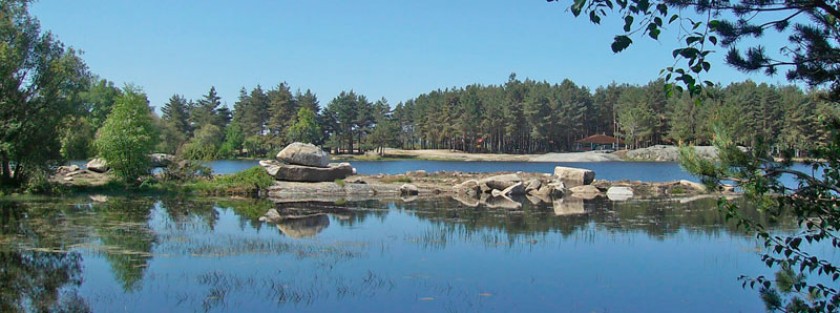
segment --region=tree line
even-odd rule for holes
[[[818,121],[820,116],[840,116],[840,106],[826,99],[826,92],[816,89],[806,91],[794,85],[779,86],[747,81],[705,88],[703,97],[692,97],[686,92],[667,94],[665,81],[657,80],[644,85],[612,84],[591,90],[568,80],[556,84],[528,79],[520,80],[512,73],[507,82],[499,85],[475,85],[434,90],[393,106],[384,98],[374,101],[352,91],[341,92],[322,108],[317,95],[310,90],[295,91],[285,82],[267,90],[258,85],[250,90],[242,88],[232,110],[224,106],[214,87],[194,101],[176,93],[161,106],[160,115],[152,119],[159,136],[155,151],[180,155],[188,159],[211,159],[241,157],[261,157],[270,154],[295,141],[311,142],[344,153],[356,153],[389,147],[409,149],[454,149],[471,152],[514,153],[538,153],[574,150],[576,140],[595,134],[615,136],[624,140],[629,149],[659,144],[710,144],[717,132],[725,132],[741,145],[753,146],[761,142],[776,148],[806,150],[827,136]],[[95,79],[81,95],[83,106],[82,114],[73,117],[62,141],[62,151],[68,159],[81,159],[96,155],[92,143],[111,105],[124,92],[105,79]]]
[[[268,91],[259,86],[249,90],[242,88],[232,111],[222,106],[214,88],[195,102],[175,94],[162,106],[160,119],[156,119],[161,136],[157,151],[183,155],[191,159],[208,159],[244,156],[258,157],[275,152],[290,142],[303,141],[325,146],[337,152],[355,153],[388,147],[411,149],[454,149],[471,152],[514,153],[537,153],[574,150],[575,141],[590,135],[603,134],[622,138],[630,149],[658,144],[710,144],[717,131],[729,133],[741,145],[754,146],[760,141],[779,150],[792,149],[806,150],[828,135],[819,125],[819,116],[840,116],[838,104],[827,100],[825,92],[817,89],[805,90],[792,85],[779,86],[747,81],[706,88],[703,97],[692,97],[686,92],[665,92],[666,83],[660,79],[644,85],[612,84],[592,90],[568,80],[555,84],[527,79],[519,81],[513,73],[503,85],[478,85],[434,90],[393,106],[384,98],[374,101],[352,91],[341,92],[322,109],[318,97],[310,90],[293,92],[288,84],[282,82]]]

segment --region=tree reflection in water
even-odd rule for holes
[[[49,239],[39,235],[39,232],[28,224],[26,208],[15,202],[0,201],[0,243],[9,243],[9,245],[0,245],[0,312],[89,312],[90,308],[82,297],[78,295],[78,288],[82,281],[81,272],[81,255],[77,252],[67,252],[60,249],[53,244],[52,248],[30,248],[29,243],[42,241],[50,245]],[[57,252],[45,251],[53,249]]]
[[[85,258],[107,260],[119,290],[107,279],[102,286],[85,284],[84,292],[93,291],[89,304],[97,309],[116,309],[117,302],[161,299],[149,309],[164,309],[179,305],[178,311],[239,309],[243,296],[272,301],[251,301],[254,310],[267,309],[266,304],[320,307],[353,298],[375,298],[377,302],[417,292],[451,296],[453,308],[460,309],[475,301],[471,284],[427,278],[437,269],[398,268],[400,262],[422,267],[423,263],[402,255],[431,256],[465,248],[481,247],[497,257],[513,250],[559,253],[558,243],[579,241],[590,245],[606,233],[651,238],[659,242],[687,234],[738,236],[748,237],[727,224],[714,207],[715,198],[686,203],[670,200],[608,202],[604,199],[552,201],[521,198],[522,209],[494,208],[443,197],[406,202],[400,199],[338,202],[309,201],[305,202],[251,200],[176,198],[110,198],[105,202],[92,204],[87,200],[0,202],[0,311],[88,311],[88,305],[80,292]],[[273,208],[286,218],[275,223],[260,222],[260,217]],[[387,230],[388,216],[400,226]],[[110,270],[86,267],[89,271],[106,272]],[[390,235],[378,237],[379,231],[391,231]],[[756,212],[747,212],[757,219],[763,218]],[[454,293],[465,293],[463,298],[454,297]],[[159,259],[149,268],[153,257]],[[382,266],[397,263],[394,268]]]

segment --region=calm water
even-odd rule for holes
[[[610,180],[635,180],[653,182],[671,181],[684,179],[695,180],[695,178],[681,168],[678,163],[660,162],[569,162],[561,163],[539,162],[473,162],[451,161],[400,160],[396,161],[351,161],[359,174],[401,174],[409,171],[424,170],[428,172],[447,171],[476,172],[482,173],[506,171],[511,172],[519,171],[541,173],[553,173],[554,167],[559,166],[565,166],[591,169],[596,172],[596,178]],[[218,174],[235,173],[259,164],[257,160],[221,160],[209,162],[208,165]]]
[[[526,204],[522,212],[462,207],[452,199],[435,199],[406,203],[400,200],[345,203],[295,203],[278,205],[281,213],[307,217],[271,224],[257,219],[275,204],[270,202],[196,199],[125,199],[112,197],[103,203],[86,199],[0,200],[0,311],[56,309],[103,312],[266,312],[270,311],[327,312],[755,312],[764,310],[756,291],[741,289],[738,275],[769,274],[757,255],[755,242],[725,223],[714,208],[714,199],[681,204],[675,201],[634,202],[578,201],[539,205]]]

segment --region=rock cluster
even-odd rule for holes
[[[590,194],[598,195],[602,192],[591,184],[594,180],[595,174],[592,170],[564,167],[556,167],[553,176],[547,176],[542,179],[531,179],[525,182],[519,174],[510,174],[496,175],[477,180],[468,180],[453,186],[454,197],[459,201],[468,206],[476,206],[480,203],[492,208],[521,209],[521,203],[513,199],[514,197],[525,196],[533,202],[552,202],[552,199],[560,199],[568,195],[586,197]],[[574,186],[569,190],[567,186]]]
[[[329,163],[329,155],[317,146],[297,142],[289,145],[277,154],[276,160],[263,160],[258,163],[267,171],[269,175],[280,181],[303,182],[330,182],[339,179],[343,179],[351,175],[355,174],[355,169],[348,163]]]

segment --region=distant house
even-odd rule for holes
[[[574,147],[576,151],[606,150],[607,149],[617,150],[624,147],[624,141],[618,138],[601,134],[597,134],[599,135],[594,135],[575,141]]]

